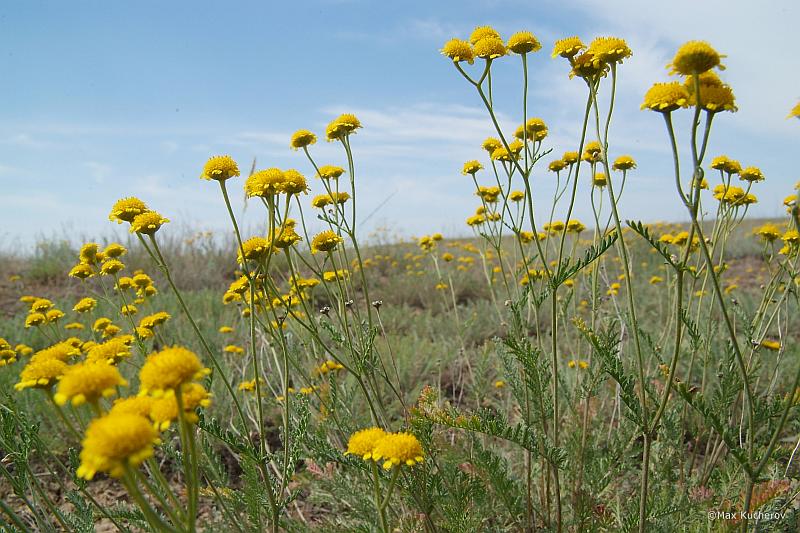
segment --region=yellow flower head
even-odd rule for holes
[[[11,347],[10,343],[4,338],[0,338],[0,367],[16,362],[17,358],[17,354],[15,349]]]
[[[133,414],[147,418],[149,418],[151,409],[153,404],[156,400],[149,396],[129,396],[131,397],[120,398],[115,401],[108,414]]]
[[[116,393],[116,386],[127,386],[127,382],[122,377],[116,367],[110,365],[104,362],[85,362],[69,367],[59,382],[57,392],[54,396],[54,401],[59,405],[65,405],[68,401],[77,406],[87,402],[94,403],[103,397],[109,397]]]
[[[624,155],[617,158],[613,164],[612,167],[613,170],[622,171],[628,170],[636,168],[636,162],[630,155]]]
[[[59,320],[65,316],[64,312],[58,309],[51,309],[46,312],[45,315],[48,322],[55,322]]]
[[[313,237],[311,247],[312,253],[333,251],[337,246],[339,244],[343,242],[343,239],[331,230],[326,230]]]
[[[270,251],[270,245],[266,238],[257,236],[246,240],[241,244],[244,252],[244,259],[248,260],[263,261]],[[239,250],[237,258],[237,262],[241,264],[243,263],[242,250]]]
[[[153,329],[158,326],[162,325],[172,317],[169,313],[162,311],[143,317],[140,321],[139,326],[149,329]]]
[[[120,261],[116,259],[111,259],[104,262],[101,266],[100,271],[101,275],[112,275],[117,273],[124,269],[125,265]]]
[[[751,182],[759,182],[764,180],[765,178],[761,170],[757,167],[752,166],[744,169],[739,172],[740,180]]]
[[[513,34],[508,40],[508,48],[514,53],[522,55],[527,53],[539,51],[541,48],[541,44],[535,36],[530,31],[521,31]]]
[[[358,456],[365,460],[371,459],[373,452],[378,441],[384,438],[387,434],[383,429],[376,427],[372,427],[355,432],[350,438],[345,455],[353,454]]]
[[[84,263],[78,263],[69,271],[68,276],[83,280],[87,279],[95,275],[95,272],[91,265]]]
[[[586,228],[586,226],[578,220],[574,219],[570,219],[566,225],[567,231],[571,233],[579,233],[583,232]]]
[[[127,222],[132,222],[136,216],[149,210],[146,204],[138,198],[132,197],[119,199],[113,206],[108,219],[118,223]]]
[[[556,159],[558,160],[551,161],[548,166],[548,170],[552,172],[559,172],[567,167],[567,163],[561,159]]]
[[[285,173],[281,170],[275,167],[264,170],[258,171],[249,176],[245,183],[245,190],[247,197],[266,197],[279,194],[284,191],[286,180]]]
[[[150,235],[154,235],[162,225],[170,221],[155,211],[147,211],[136,216],[131,223],[130,232]]]
[[[422,447],[419,441],[413,434],[406,432],[399,433],[390,433],[377,441],[372,452],[372,458],[377,461],[383,459],[383,468],[386,469],[401,465],[412,466],[424,460]]]
[[[25,323],[25,327],[27,328],[39,326],[47,322],[47,317],[42,313],[35,312],[29,314],[26,318]]]
[[[658,112],[665,113],[669,113],[679,108],[688,106],[689,96],[688,92],[684,86],[678,82],[669,82],[667,83],[656,83],[649,89],[645,95],[644,101],[641,106],[641,109],[649,109]]]
[[[490,26],[479,26],[474,29],[470,36],[469,40],[470,44],[474,45],[479,41],[485,38],[490,38],[501,39],[500,35],[495,29]]]
[[[127,253],[127,249],[122,245],[118,243],[111,243],[107,245],[103,251],[104,256],[107,258],[119,258]]]
[[[169,428],[170,424],[178,419],[178,404],[175,391],[171,390],[166,394],[152,403],[149,415],[155,426],[158,430],[163,431]],[[199,420],[195,410],[200,407],[206,408],[210,406],[211,402],[210,395],[202,385],[195,383],[191,383],[184,385],[181,389],[181,402],[183,405],[184,416],[187,421],[193,424]]]
[[[496,149],[503,147],[502,143],[499,139],[492,137],[488,137],[482,144],[482,148],[486,151],[491,155]]]
[[[99,245],[96,243],[85,243],[81,248],[79,252],[79,258],[80,262],[88,264],[95,264],[98,260]]]
[[[489,60],[501,57],[507,54],[507,51],[505,45],[501,39],[496,37],[484,37],[473,44],[473,51],[476,56],[483,59]]]
[[[779,227],[772,223],[768,223],[754,229],[752,232],[766,242],[772,242],[778,239],[781,235],[781,231]]]
[[[471,160],[464,163],[462,171],[464,175],[470,174],[474,176],[477,172],[483,168],[479,161],[475,160]]]
[[[560,56],[566,58],[572,58],[582,50],[586,48],[579,37],[573,36],[555,42],[552,54],[553,58]]]
[[[800,118],[800,102],[794,106],[787,117],[788,118]]]
[[[141,393],[152,393],[157,396],[167,390],[173,389],[209,374],[210,370],[203,366],[196,354],[185,348],[175,346],[150,354],[139,372]]]
[[[455,63],[465,61],[471,64],[474,62],[474,54],[469,43],[460,39],[451,39],[445,43],[441,51],[443,55],[451,59]]]
[[[48,299],[42,298],[36,298],[31,305],[31,312],[44,312],[53,307],[53,302]]]
[[[311,204],[313,207],[323,209],[329,205],[333,204],[333,201],[329,194],[324,194],[322,195],[317,195],[312,199]]]
[[[284,181],[281,193],[282,192],[290,195],[302,193],[306,193],[308,189],[306,178],[301,173],[294,169],[289,169],[284,172]]]
[[[111,365],[116,364],[121,360],[130,356],[130,347],[123,337],[116,337],[99,344],[95,344],[88,349],[86,357],[86,362],[103,362]]]
[[[316,143],[317,139],[316,135],[312,132],[308,130],[304,129],[300,129],[293,134],[290,141],[290,147],[295,150],[306,147],[312,145]]]
[[[696,75],[710,70],[716,67],[723,71],[725,67],[720,63],[722,56],[705,41],[689,41],[679,48],[671,63],[666,66],[670,69],[670,74],[678,74],[687,76],[692,75]]]
[[[631,56],[632,52],[624,39],[613,37],[598,37],[591,42],[588,48],[588,52],[592,54],[597,59],[607,64],[620,63],[625,59]]]
[[[76,473],[79,478],[91,480],[97,472],[104,472],[115,478],[123,477],[126,467],[137,467],[145,460],[153,455],[153,446],[160,443],[156,430],[146,418],[137,414],[127,413],[110,413],[92,421],[86,431],[80,455],[81,464]]]
[[[33,359],[33,357],[20,373],[20,381],[13,386],[17,390],[22,390],[26,388],[35,388],[50,389],[64,374],[67,370],[68,366],[64,361],[54,358],[45,358]]]
[[[589,51],[587,51],[572,59],[572,69],[570,73],[570,78],[578,76],[587,80],[593,80],[601,76],[605,76],[609,67],[607,63],[602,60]]]
[[[711,165],[710,164],[711,168],[717,170],[730,174],[738,174],[742,169],[741,165],[738,161],[730,159],[724,155],[713,158]]]
[[[526,194],[522,191],[517,190],[513,191],[509,194],[509,200],[513,202],[518,202],[523,200]]]
[[[237,163],[228,155],[212,156],[206,163],[201,174],[201,179],[210,180],[214,180],[222,182],[232,177],[239,176],[240,172]]]
[[[81,353],[79,349],[73,342],[69,341],[62,341],[39,351],[34,354],[31,360],[32,361],[48,359],[56,359],[65,362]]]
[[[578,152],[574,151],[567,151],[563,153],[562,159],[566,164],[570,165],[574,164],[578,161],[580,156]]]
[[[355,132],[356,129],[363,128],[358,118],[352,114],[342,114],[329,124],[326,129],[326,137],[328,141],[339,140]]]
[[[319,167],[317,177],[321,179],[337,179],[344,173],[344,169],[340,167],[331,165],[324,165]]]

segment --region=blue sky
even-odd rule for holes
[[[781,201],[798,178],[792,157],[800,142],[800,122],[784,118],[800,96],[800,76],[792,55],[795,20],[800,20],[800,4],[791,0],[755,2],[673,0],[667,3],[630,0],[373,2],[355,0],[288,2],[139,1],[135,2],[6,2],[0,6],[0,54],[4,81],[0,86],[0,247],[26,247],[42,236],[69,234],[85,238],[99,238],[121,230],[106,219],[111,204],[120,197],[136,194],[174,221],[174,229],[228,231],[224,207],[214,184],[197,179],[208,156],[228,152],[243,166],[295,168],[311,176],[306,160],[287,146],[292,131],[304,127],[323,133],[326,122],[343,111],[357,114],[365,126],[354,139],[361,214],[379,210],[365,223],[365,232],[382,226],[407,236],[437,231],[452,235],[466,233],[463,221],[477,206],[469,181],[459,173],[464,160],[484,157],[479,143],[493,131],[475,93],[437,51],[450,36],[466,38],[475,25],[492,24],[505,36],[522,28],[535,32],[545,48],[531,60],[530,116],[541,116],[550,126],[550,145],[556,154],[576,149],[585,91],[580,80],[569,80],[566,62],[549,58],[554,39],[576,34],[587,42],[599,34],[626,37],[635,55],[622,66],[617,113],[612,129],[611,156],[629,153],[639,161],[621,204],[624,216],[649,220],[679,220],[685,217],[674,190],[663,122],[657,115],[638,111],[642,96],[653,81],[668,81],[664,67],[682,41],[705,38],[727,56],[722,78],[734,87],[740,112],[719,117],[708,155],[724,154],[762,168],[768,179],[754,190],[760,201],[753,214],[770,217],[782,214]],[[497,63],[495,96],[503,125],[511,129],[521,121],[520,60],[512,56]],[[549,206],[553,176],[543,171],[535,173],[534,191],[541,210]],[[320,163],[344,164],[341,146],[319,142],[313,149]],[[578,217],[590,219],[586,194],[579,198]],[[255,204],[245,214],[246,225],[258,223]],[[239,183],[234,183],[238,206],[243,206]]]

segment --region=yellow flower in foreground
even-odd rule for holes
[[[92,345],[87,351],[86,362],[103,362],[107,364],[116,364],[121,360],[130,356],[130,346],[123,337],[116,337],[99,344]]]
[[[619,171],[624,170],[628,170],[636,168],[636,162],[630,155],[624,155],[617,158],[613,164],[612,169]]]
[[[95,272],[91,265],[83,263],[79,263],[72,268],[68,274],[68,276],[73,277],[79,279],[86,279],[95,275]]]
[[[308,130],[304,129],[300,129],[293,134],[290,141],[290,147],[295,150],[300,148],[304,148],[308,146],[316,143],[317,139],[316,135],[312,132]]]
[[[112,275],[117,273],[124,269],[125,265],[120,261],[116,259],[111,259],[104,262],[101,266],[100,271],[101,275]]]
[[[332,165],[324,165],[319,167],[317,177],[321,179],[338,179],[344,172],[344,168]]]
[[[475,44],[479,41],[485,38],[491,38],[500,39],[500,35],[493,27],[486,25],[488,26],[479,26],[474,29],[470,36],[469,40],[470,44]]]
[[[109,414],[135,414],[149,419],[151,407],[156,400],[149,396],[131,396],[129,397],[121,398],[116,400],[110,409]]]
[[[762,239],[767,242],[773,242],[781,236],[781,232],[780,228],[776,225],[771,223],[767,223],[754,229],[754,234],[758,236]]]
[[[668,113],[680,108],[688,105],[689,96],[688,92],[684,86],[678,82],[669,82],[667,83],[656,83],[646,93],[641,109],[649,109],[657,112]]]
[[[118,223],[127,222],[132,222],[136,216],[149,210],[146,204],[138,198],[132,197],[119,199],[113,206],[109,215],[109,219]]]
[[[471,160],[464,163],[462,171],[462,174],[466,175],[469,174],[474,176],[477,172],[483,168],[479,161],[475,160]]]
[[[620,63],[626,58],[630,57],[632,53],[625,40],[617,37],[597,37],[589,45],[588,50],[594,57],[603,62],[608,64],[615,63]]]
[[[376,442],[372,454],[372,458],[376,461],[384,459],[383,468],[386,469],[401,465],[412,466],[423,461],[423,452],[421,444],[413,434],[405,432],[399,433],[391,433]]]
[[[185,419],[191,424],[197,423],[198,417],[195,411],[199,407],[208,408],[211,403],[210,395],[203,386],[196,383],[191,383],[181,387],[181,400]],[[170,424],[178,419],[178,404],[175,391],[171,390],[166,394],[152,403],[149,415],[155,426],[159,430],[164,431],[169,428]]]
[[[759,182],[764,180],[765,178],[761,170],[757,167],[752,166],[744,169],[739,172],[740,180],[752,182]]]
[[[463,61],[465,61],[471,64],[474,62],[474,54],[469,43],[460,39],[451,39],[445,43],[441,51],[443,55],[449,58],[456,63]]]
[[[232,177],[239,176],[240,172],[237,163],[228,155],[212,156],[205,164],[201,175],[201,179],[210,180],[214,180],[222,182]]]
[[[326,129],[326,137],[328,141],[339,140],[355,132],[355,130],[361,128],[362,126],[358,118],[352,114],[342,114],[329,124]]]
[[[46,323],[47,319],[45,315],[37,312],[38,313],[32,313],[27,316],[25,322],[25,327],[28,328],[42,325],[42,324]]]
[[[521,31],[511,35],[511,36],[508,40],[508,49],[517,54],[524,54],[541,50],[541,44],[535,36],[530,31]]]
[[[261,170],[254,173],[248,177],[245,183],[245,189],[247,197],[266,197],[279,194],[283,192],[286,179],[283,171],[277,168],[272,167],[265,170]]]
[[[270,245],[266,238],[256,236],[248,239],[242,243],[242,248],[244,252],[244,259],[260,261],[266,257],[270,250]],[[238,263],[243,263],[242,250],[240,250],[237,259]]]
[[[177,346],[173,346],[151,354],[147,359],[139,372],[141,393],[151,393],[156,396],[209,374],[210,370],[203,366],[196,354],[187,349]]]
[[[123,476],[127,467],[134,468],[153,455],[153,446],[160,443],[156,430],[146,418],[137,414],[121,413],[110,413],[91,422],[85,434],[80,455],[81,464],[76,473],[79,478],[91,480],[97,472],[105,472],[116,478]]]
[[[43,358],[35,360],[33,358],[23,369],[20,375],[20,381],[13,386],[17,390],[21,390],[27,388],[37,388],[48,389],[54,385],[63,375],[68,370],[68,365],[63,361],[53,358]]]
[[[329,252],[334,250],[338,244],[342,243],[343,239],[334,232],[330,230],[326,230],[313,237],[311,247],[312,253],[323,252]]]
[[[555,41],[552,57],[554,58],[558,56],[569,58],[573,57],[586,47],[578,36],[575,36]]]
[[[104,256],[108,258],[118,258],[127,253],[127,249],[122,245],[118,243],[109,243],[103,251]]]
[[[388,435],[383,429],[376,427],[372,427],[355,432],[350,438],[345,456],[352,454],[358,456],[365,460],[372,459],[377,442]]]
[[[54,396],[55,402],[59,405],[63,405],[70,401],[73,405],[77,406],[87,402],[92,403],[96,402],[102,397],[108,397],[114,394],[117,386],[127,386],[127,382],[122,377],[116,367],[110,365],[104,362],[90,362],[77,364],[69,368],[59,382],[57,392]]]
[[[710,44],[704,41],[689,41],[679,48],[671,63],[667,65],[671,74],[675,73],[687,76],[699,74],[717,67],[721,70],[725,68],[720,62],[723,56],[713,49]]]
[[[150,235],[154,235],[157,230],[164,224],[170,221],[155,211],[147,211],[136,216],[131,223],[130,232]]]
[[[504,56],[507,52],[505,45],[501,39],[494,37],[485,37],[474,43],[473,48],[474,53],[477,57],[489,60]]]

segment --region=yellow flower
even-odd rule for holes
[[[667,83],[656,83],[646,93],[641,109],[649,109],[657,112],[668,113],[680,108],[688,105],[689,96],[688,92],[684,86],[678,82],[669,82]]]
[[[52,309],[47,311],[45,315],[48,322],[55,322],[59,320],[65,316],[64,312],[58,309]]]
[[[59,405],[64,405],[70,401],[73,405],[77,406],[87,402],[96,403],[100,398],[112,396],[116,392],[115,388],[119,386],[127,386],[127,383],[122,377],[116,367],[109,365],[104,362],[88,362],[77,364],[68,368],[59,382],[57,392],[54,396],[54,401]]]
[[[27,316],[25,322],[25,327],[27,328],[39,326],[46,323],[47,319],[45,315],[37,312],[38,313],[32,313]]]
[[[127,253],[127,249],[122,245],[118,243],[109,243],[103,251],[104,256],[108,258],[117,258],[122,256]]]
[[[752,166],[744,169],[739,172],[740,180],[751,182],[759,182],[764,180],[765,178],[761,170],[757,167]]]
[[[47,359],[56,359],[65,362],[75,356],[79,355],[80,351],[73,341],[70,339],[63,341],[41,350],[35,353],[31,359],[32,362],[35,361]]]
[[[608,64],[601,60],[588,50],[580,55],[572,59],[572,69],[570,73],[570,78],[577,76],[588,80],[592,80],[605,75],[608,69]]]
[[[636,162],[630,155],[624,155],[617,158],[613,164],[612,169],[617,171],[624,170],[628,170],[636,168]]]
[[[196,354],[182,347],[174,346],[150,354],[139,372],[141,393],[151,393],[155,395],[161,394],[165,391],[173,389],[209,374],[210,370],[203,366]]]
[[[283,192],[286,179],[283,171],[275,167],[264,170],[258,171],[249,176],[245,183],[245,189],[247,197],[266,197],[279,194]]]
[[[252,392],[256,390],[256,379],[246,381],[242,381],[238,386],[238,390],[248,392]],[[263,385],[263,380],[260,380],[259,383]]]
[[[312,253],[333,251],[337,246],[339,244],[343,242],[343,239],[331,230],[326,230],[313,237],[311,247]]]
[[[573,36],[555,42],[552,54],[553,58],[560,56],[566,58],[572,58],[582,50],[586,48],[579,37]]]
[[[10,344],[5,338],[0,338],[0,367],[16,362],[17,358],[16,350],[12,349]]]
[[[244,349],[238,346],[234,345],[228,345],[223,348],[223,352],[235,354],[239,355],[244,353]]]
[[[96,344],[87,349],[86,362],[103,362],[110,365],[116,364],[120,361],[130,356],[130,347],[123,337],[117,337],[108,340],[100,344]]]
[[[473,44],[473,49],[475,56],[483,59],[490,60],[506,55],[507,51],[505,45],[501,39],[496,37],[484,37]]]
[[[567,167],[567,163],[561,159],[556,159],[558,160],[551,161],[548,166],[548,170],[552,172],[559,172]]]
[[[130,316],[134,315],[138,313],[138,310],[135,305],[131,304],[128,304],[121,306],[120,313],[124,316]]]
[[[716,67],[723,71],[725,67],[720,63],[722,56],[705,41],[689,41],[679,48],[671,63],[666,66],[670,69],[670,74],[695,75],[705,72]]]
[[[326,282],[332,282],[337,280],[342,280],[346,279],[349,275],[349,271],[345,269],[339,269],[341,270],[323,272],[323,280]]]
[[[500,35],[495,29],[490,26],[477,26],[473,31],[470,36],[469,42],[474,45],[479,41],[485,38],[491,38],[500,39]]]
[[[800,102],[794,106],[787,117],[788,118],[797,117],[795,118],[800,118]]]
[[[498,380],[494,382],[494,387],[500,389],[500,388],[504,388],[506,385],[505,381],[501,380]]]
[[[36,312],[43,312],[53,307],[53,302],[47,299],[43,298],[38,298],[33,301],[31,307],[31,311]]]
[[[593,177],[592,182],[593,186],[601,188],[605,187],[607,184],[607,177],[605,173],[601,172],[597,172]]]
[[[625,59],[631,56],[632,52],[624,39],[613,37],[597,37],[589,45],[588,50],[594,57],[603,62],[609,64],[616,63],[620,63]]]
[[[509,200],[513,202],[518,202],[523,200],[526,194],[522,191],[516,190],[517,191],[512,191],[509,195]]]
[[[768,223],[754,229],[753,233],[758,236],[763,240],[767,242],[772,242],[780,237],[780,228],[774,224]]]
[[[566,164],[571,165],[577,162],[580,156],[578,152],[568,151],[563,154],[562,159]]]
[[[149,415],[157,430],[164,431],[169,428],[171,422],[177,420],[179,415],[177,398],[175,390],[171,390],[162,397],[152,403]],[[185,385],[181,389],[181,401],[184,413],[184,418],[190,423],[195,424],[199,419],[196,413],[196,408],[201,407],[206,408],[210,406],[211,402],[210,395],[202,385],[195,383],[190,383]]]
[[[383,459],[383,469],[390,469],[394,466],[406,465],[407,466],[412,466],[424,460],[422,447],[419,441],[413,434],[406,432],[399,433],[390,433],[377,441],[372,452],[372,458],[377,461]]]
[[[108,414],[133,414],[147,418],[149,418],[151,409],[153,404],[156,400],[149,396],[131,396],[129,397],[116,399]]]
[[[725,111],[736,112],[738,109],[735,104],[735,97],[730,86],[726,85],[718,86],[701,86],[701,107],[709,112],[714,113]],[[696,99],[694,94],[691,94],[689,102],[690,107],[696,105]]]
[[[72,268],[68,274],[68,276],[73,277],[79,279],[86,279],[95,275],[95,272],[91,265],[84,263],[79,263]]]
[[[112,324],[111,320],[105,317],[101,317],[96,320],[93,325],[92,330],[99,332],[104,330]]]
[[[210,180],[214,180],[222,182],[232,177],[239,176],[240,172],[237,163],[228,155],[223,155],[210,157],[204,167],[201,175],[201,179]]]
[[[482,144],[482,148],[486,151],[491,155],[496,149],[503,147],[502,143],[498,138],[488,137]]]
[[[541,48],[541,44],[535,36],[530,31],[521,31],[511,35],[508,41],[508,48],[513,52],[517,54],[523,55],[527,53],[539,51]]]
[[[242,248],[244,252],[244,259],[248,260],[263,261],[266,257],[270,250],[270,243],[263,237],[256,236],[245,240],[242,244]],[[243,263],[242,250],[239,250],[237,258],[237,262],[241,264]]]
[[[649,281],[650,284],[655,285],[659,284],[663,282],[663,278],[662,278],[659,276],[652,276]]]
[[[331,165],[324,165],[319,167],[317,175],[320,179],[337,179],[344,173],[344,169],[340,167]]]
[[[154,235],[157,230],[164,224],[170,221],[154,211],[147,211],[136,216],[131,223],[130,232],[150,235]]]
[[[440,52],[445,56],[449,58],[455,63],[465,61],[471,64],[474,62],[474,55],[469,43],[460,39],[451,39],[446,42]]]
[[[462,171],[464,175],[470,174],[474,176],[479,170],[483,169],[483,166],[476,160],[471,160],[464,163]]]
[[[764,339],[760,344],[760,346],[767,349],[772,351],[776,351],[780,350],[781,346],[780,342],[776,340],[770,340]]]
[[[713,158],[711,165],[710,164],[711,168],[717,170],[730,174],[737,174],[743,169],[738,161],[730,159],[724,155]]]
[[[153,329],[158,326],[162,325],[172,317],[167,312],[162,311],[143,317],[140,321],[139,326],[149,329]]]
[[[29,363],[25,366],[20,374],[20,381],[14,385],[15,390],[22,390],[26,388],[35,388],[50,389],[64,374],[68,370],[68,366],[64,361],[54,358],[42,358],[36,359],[32,358]]]
[[[327,193],[322,195],[318,195],[313,198],[311,202],[311,205],[316,208],[323,209],[328,206],[332,204],[333,202],[331,198]]]
[[[293,134],[290,141],[290,147],[295,150],[300,148],[304,148],[308,146],[316,143],[317,139],[316,135],[312,132],[308,130],[304,129],[300,129]]]
[[[388,435],[383,429],[376,427],[372,427],[355,432],[349,439],[347,450],[344,455],[354,454],[365,460],[371,459],[377,442]]]
[[[76,473],[79,478],[91,480],[97,472],[104,472],[115,478],[122,477],[128,467],[137,467],[145,460],[153,455],[153,446],[160,443],[156,431],[147,419],[137,414],[119,413],[110,413],[92,421],[86,431],[80,455],[81,464]]]
[[[362,126],[358,118],[352,114],[342,114],[329,124],[326,129],[326,137],[328,141],[339,140],[355,132],[355,130],[361,128]]]
[[[136,197],[129,197],[118,200],[113,206],[108,219],[118,223],[127,222],[132,222],[136,216],[149,210],[146,204]]]
[[[289,169],[284,172],[284,181],[282,191],[280,191],[290,195],[294,194],[305,193],[308,189],[306,178],[299,172],[293,169]]]
[[[574,219],[570,219],[566,225],[567,231],[573,233],[580,233],[586,229],[586,226],[578,220]]]
[[[100,271],[101,275],[112,275],[117,273],[124,269],[125,265],[120,261],[116,259],[111,259],[104,262],[101,266]]]

